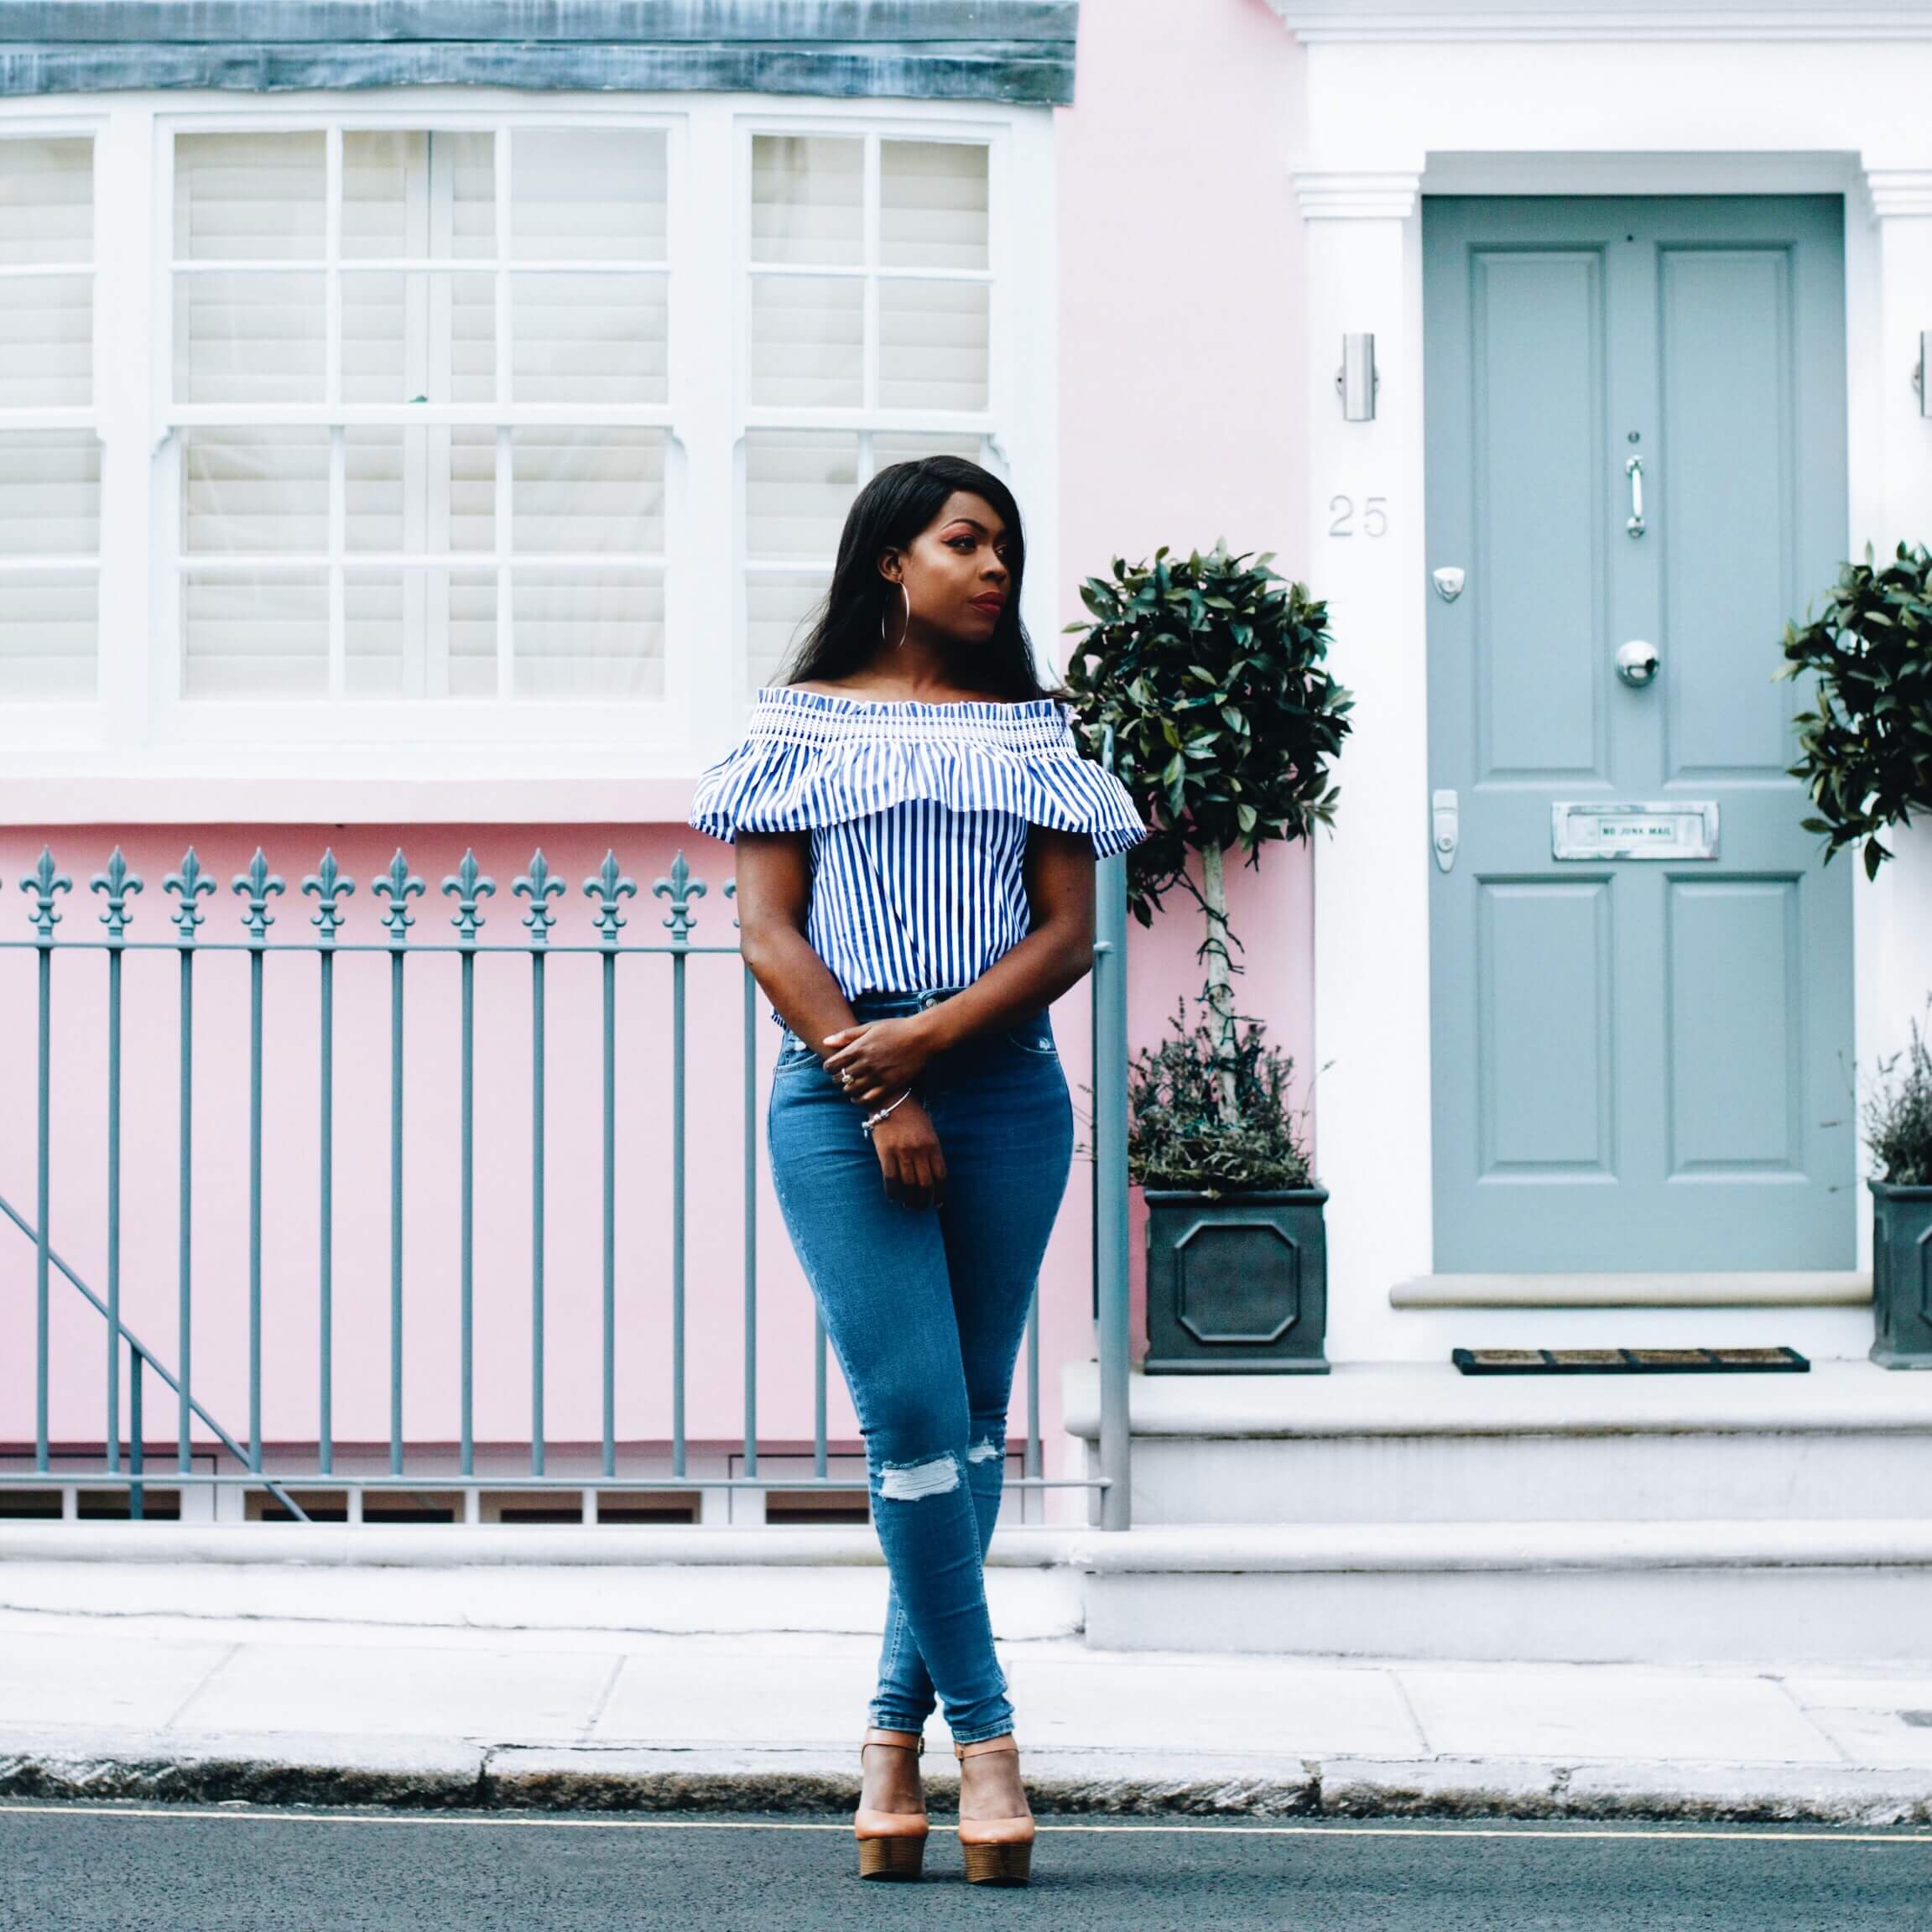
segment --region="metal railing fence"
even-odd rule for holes
[[[171,937],[131,937],[135,897],[144,889],[118,849],[88,883],[100,903],[101,935],[62,934],[61,901],[73,886],[47,846],[26,878],[34,937],[0,940],[0,950],[32,950],[37,964],[34,1208],[31,1216],[0,1195],[0,1211],[34,1248],[32,1470],[0,1470],[0,1488],[124,1491],[128,1516],[143,1516],[148,1488],[242,1487],[305,1519],[305,1494],[342,1492],[357,1521],[364,1492],[431,1490],[454,1493],[473,1521],[480,1492],[580,1492],[585,1519],[596,1520],[599,1493],[737,1490],[864,1491],[863,1467],[841,1475],[827,1435],[826,1337],[815,1320],[810,1474],[799,1442],[776,1470],[758,1417],[758,1033],[763,992],[742,964],[742,1430],[728,1470],[689,1467],[686,1409],[687,974],[693,959],[737,957],[737,945],[696,941],[695,902],[707,892],[680,852],[650,892],[668,904],[663,941],[629,938],[622,905],[638,891],[612,852],[582,886],[595,936],[586,945],[560,940],[553,902],[566,891],[539,849],[510,890],[528,904],[519,941],[480,943],[484,902],[497,892],[470,851],[442,883],[454,940],[413,937],[414,902],[433,903],[400,849],[372,888],[386,936],[368,943],[343,939],[343,901],[357,889],[329,849],[299,889],[313,904],[311,937],[269,939],[272,901],[286,891],[261,850],[233,882],[243,936],[232,941],[206,937],[202,902],[217,889],[191,848],[164,882]],[[556,1463],[545,1419],[545,1341],[546,964],[570,954],[595,957],[601,982],[601,1440]],[[352,954],[388,956],[388,1467],[353,1466],[337,1460],[336,1411],[336,962]],[[530,1369],[528,1471],[510,1474],[496,1452],[481,1458],[476,1425],[477,962],[529,978],[529,1240],[527,1316]],[[1039,1291],[1026,1330],[1020,1490],[1086,1489],[1093,1522],[1127,1528],[1127,1254],[1124,857],[1099,861],[1092,1004],[1094,1299],[1102,1415],[1097,1473],[1058,1479],[1042,1472]],[[647,1458],[618,1440],[617,1385],[619,1336],[617,1027],[622,962],[651,956],[669,961],[670,1211],[668,1237],[669,1331],[658,1366],[669,1382],[669,1439]],[[411,1209],[404,1046],[411,1028],[448,1026],[447,1010],[409,1020],[412,961],[453,954],[458,973],[457,1436],[453,1446],[411,1443],[404,1415],[405,1220]],[[230,1430],[194,1391],[195,1115],[195,1037],[200,961],[220,952],[246,955],[247,969],[247,1425]],[[264,1018],[273,998],[310,1002],[318,1087],[314,1441],[268,1455],[263,1396]],[[129,955],[176,956],[177,1216],[173,1348],[131,1330],[122,1312],[122,978]],[[51,1190],[56,961],[105,954],[105,1281],[98,1289],[70,1265],[55,1238]],[[102,1427],[94,1450],[56,1449],[49,1429],[49,1315],[56,1275],[103,1320]],[[150,1377],[172,1410],[172,1458],[143,1439]],[[306,992],[289,988],[297,969],[312,960]]]

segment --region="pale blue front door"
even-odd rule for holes
[[[1791,763],[1804,685],[1773,681],[1784,624],[1827,588],[1846,549],[1841,203],[1833,197],[1434,198],[1424,200],[1428,566],[1465,573],[1429,587],[1429,776],[1435,1262],[1437,1271],[1849,1268],[1855,1261],[1851,864],[1822,868]]]

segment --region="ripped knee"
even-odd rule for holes
[[[961,1471],[958,1458],[950,1453],[915,1462],[883,1465],[877,1472],[877,1493],[883,1500],[911,1502],[951,1492],[959,1487]]]

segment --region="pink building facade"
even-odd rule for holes
[[[70,40],[44,7],[0,97],[0,856],[11,882],[29,880],[45,846],[71,887],[55,940],[99,932],[91,879],[118,846],[145,889],[130,902],[132,941],[172,941],[164,890],[191,846],[215,890],[195,960],[190,1341],[194,1386],[240,1440],[251,1435],[247,1334],[259,1294],[260,1435],[312,1461],[321,1433],[319,969],[303,881],[331,849],[354,892],[335,964],[332,1434],[343,1469],[391,1467],[391,1433],[432,1459],[462,1434],[461,964],[444,883],[471,850],[497,891],[482,902],[476,965],[471,1416],[478,1457],[507,1482],[527,1471],[539,1393],[551,1468],[595,1476],[605,1414],[603,967],[586,889],[613,852],[628,940],[663,945],[680,853],[703,888],[683,964],[686,1050],[680,1192],[673,1049],[674,966],[664,952],[621,960],[615,1071],[612,1429],[638,1467],[668,1469],[680,1398],[671,1361],[680,1227],[690,1469],[703,1521],[758,1520],[763,1492],[735,1491],[747,1414],[746,1040],[761,1146],[776,1030],[731,956],[730,857],[683,813],[698,773],[733,740],[823,584],[846,504],[877,466],[924,449],[975,456],[1010,479],[1028,520],[1025,616],[1043,659],[1063,663],[1082,579],[1163,545],[1272,552],[1331,604],[1336,674],[1357,694],[1334,836],[1229,864],[1239,999],[1292,1058],[1329,1195],[1329,1356],[1348,1365],[1444,1361],[1450,1346],[1789,1342],[1819,1358],[1862,1357],[1871,1338],[1868,1218],[1835,1221],[1830,1265],[1729,1270],[1658,1245],[1637,1266],[1470,1261],[1450,1237],[1461,1133],[1513,1066],[1575,1093],[1561,1002],[1547,1040],[1456,1057],[1486,1021],[1445,945],[1440,720],[1475,716],[1488,690],[1441,626],[1482,612],[1481,563],[1435,541],[1444,429],[1476,407],[1441,378],[1429,225],[1449,203],[1534,204],[1588,221],[1610,204],[1821,198],[1831,207],[1842,556],[1923,538],[1932,518],[1932,433],[1905,378],[1932,309],[1932,145],[1921,117],[1860,86],[1877,44],[1903,104],[1932,55],[1914,10],[1150,1],[831,9],[823,23],[747,3],[735,34],[698,43],[680,8],[589,0],[545,9],[539,54],[492,48],[481,11],[455,0],[444,39],[357,48],[325,5],[272,57],[216,17],[206,43],[171,42],[128,0],[116,34]],[[181,1346],[180,966],[172,945],[124,959],[119,1292],[126,1322],[171,1363]],[[0,1228],[0,1457],[32,1463],[39,1122],[33,896],[10,887],[0,1009],[10,1016],[0,1191],[28,1226]],[[98,1294],[109,1272],[104,955],[55,960],[48,1083],[48,1232],[59,1258]],[[1846,995],[1828,1018],[1847,1063],[1869,1070],[1925,997],[1932,956],[1932,858],[1914,829],[1877,880],[1846,887]],[[820,1389],[809,1300],[760,1166],[754,1193],[755,1428],[766,1469],[812,1473]],[[1042,1469],[1086,1466],[1062,1423],[1091,1423],[1091,1168],[1080,1154],[1041,1282],[1037,1382]],[[101,1319],[56,1272],[49,1293],[47,1435],[76,1456],[102,1435]],[[532,971],[514,883],[540,851],[563,887],[545,971],[541,1370],[535,1371]],[[1202,933],[1178,896],[1150,930],[1130,928],[1128,1032],[1136,1046],[1193,999]],[[265,941],[258,1288],[251,1277],[250,961],[232,888],[259,846],[285,888]],[[391,963],[374,887],[400,850],[426,888],[410,902],[398,1235]],[[1053,1015],[1075,1105],[1085,1113],[1093,1066],[1087,987]],[[1591,985],[1575,1010],[1655,1010],[1669,961]],[[1337,393],[1344,336],[1372,336],[1377,380],[1366,417]],[[1739,1065],[1786,1051],[1796,1011],[1769,1000]],[[836,1365],[823,1397],[834,1473],[854,1466]],[[1138,1351],[1144,1209],[1133,1195],[1127,1245]],[[1596,488],[1617,558],[1623,470]],[[149,1435],[174,1440],[172,1397],[148,1391]],[[1668,454],[1653,461],[1655,529],[1672,514]],[[1598,706],[1635,700],[1592,660]],[[1461,608],[1432,573],[1467,567]]]

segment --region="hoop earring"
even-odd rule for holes
[[[904,643],[906,633],[909,629],[910,611],[909,590],[902,581],[900,586],[905,599],[905,622],[903,627],[900,638],[893,643],[893,648],[896,648]],[[886,619],[884,612],[882,609],[881,627],[882,644],[886,642]]]

